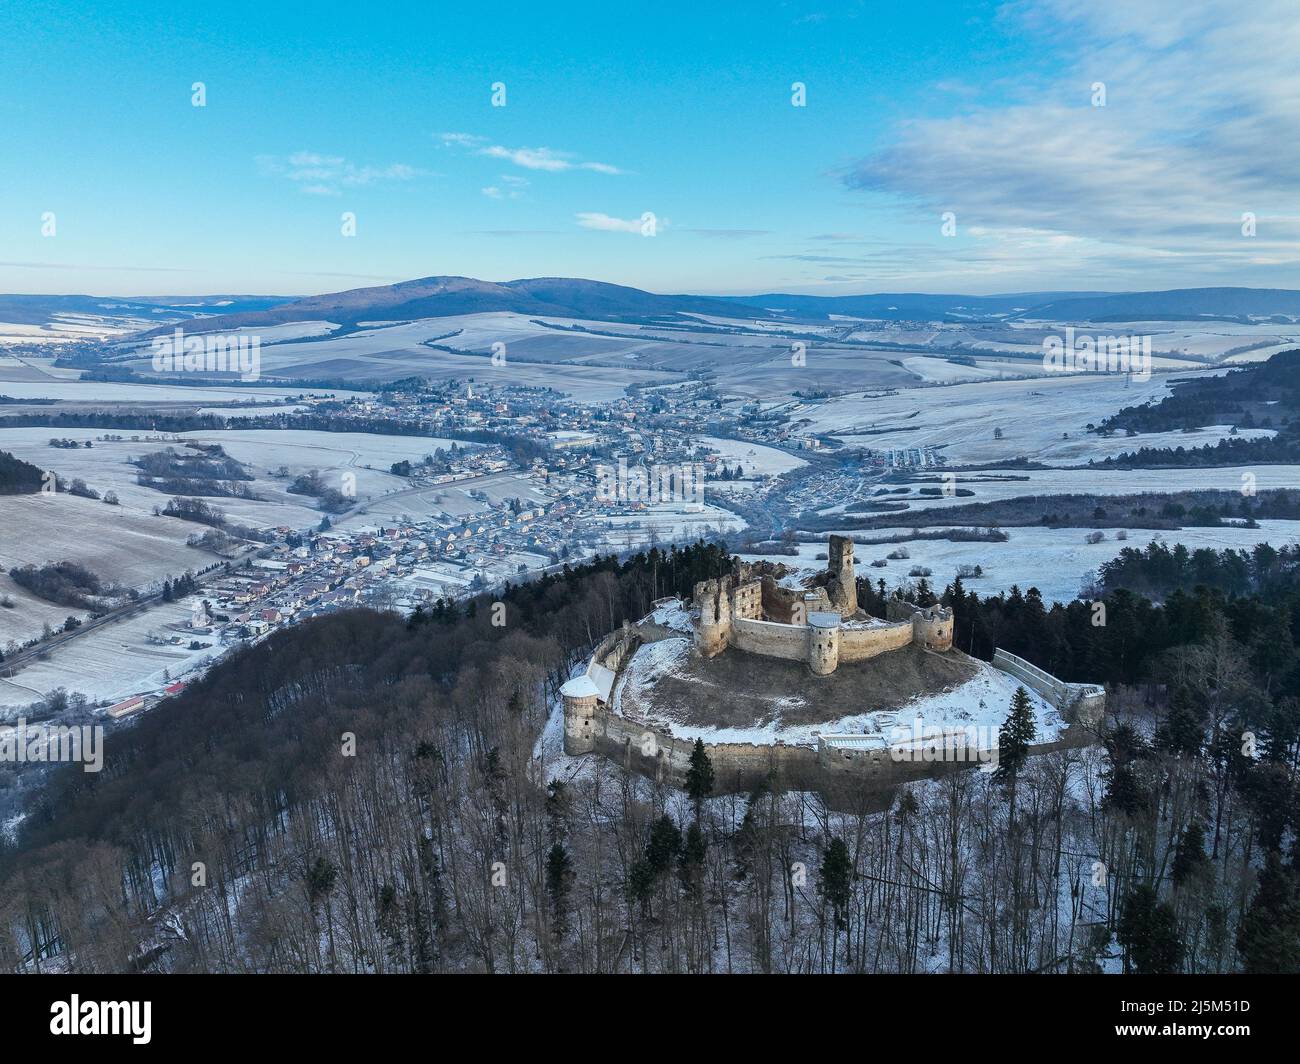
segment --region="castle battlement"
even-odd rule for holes
[[[901,599],[890,600],[886,622],[870,618],[859,608],[851,538],[832,534],[829,541],[828,568],[814,580],[814,586],[808,590],[780,587],[770,573],[756,576],[755,567],[739,563],[730,575],[695,584],[693,632],[695,646],[703,656],[711,658],[731,647],[766,656],[804,661],[814,675],[829,675],[843,662],[859,662],[913,643],[938,652],[951,649],[953,636],[953,610],[938,605],[924,608]]]

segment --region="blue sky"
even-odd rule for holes
[[[584,276],[667,292],[1015,291],[1235,284],[1297,286],[1297,16],[1291,0],[1263,0],[1249,8],[1221,0],[861,3],[350,5],[7,2],[0,14],[0,291],[132,294],[321,292],[446,273],[500,280],[543,275]],[[791,106],[792,83],[806,84],[807,107]],[[356,237],[340,235],[342,213],[356,214]],[[191,106],[191,84],[206,84],[206,107]],[[506,84],[506,106],[491,105],[494,82]],[[645,212],[655,214],[655,237],[640,235]],[[956,235],[943,234],[943,211],[955,214]],[[1106,107],[1094,107],[1097,80],[1106,83]],[[1241,232],[1246,211],[1257,216],[1253,237]],[[43,214],[54,212],[54,236],[42,235]]]

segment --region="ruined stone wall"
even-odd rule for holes
[[[762,586],[760,581],[755,580],[741,584],[734,589],[731,596],[732,620],[743,619],[762,619]]]
[[[1024,659],[997,647],[992,660],[992,666],[1013,676],[1055,706],[1067,722],[1093,727],[1099,724],[1104,714],[1106,697],[1104,688],[1098,685],[1066,683]]]
[[[913,641],[930,649],[943,651],[952,648],[955,618],[952,609],[938,604],[925,608],[901,598],[891,597],[886,602],[886,616],[890,622],[911,621],[914,633]]]
[[[947,650],[952,647],[954,631],[954,617],[952,609],[939,606],[933,606],[915,613],[912,618],[914,629],[914,641],[920,645],[935,650]]]
[[[911,643],[914,637],[913,624],[909,621],[882,626],[875,626],[868,628],[845,628],[840,631],[839,661],[849,663],[863,661],[887,652],[899,649]]]
[[[866,812],[889,807],[893,788],[909,781],[935,778],[983,765],[977,760],[958,762],[930,761],[894,761],[886,748],[879,751],[843,751],[823,745],[819,748],[782,744],[705,743],[705,748],[715,771],[714,795],[747,793],[762,783],[774,783],[787,790],[816,790],[832,809]],[[592,750],[612,762],[653,781],[680,789],[684,787],[695,739],[679,738],[598,707],[594,709]],[[1030,745],[1030,756],[1089,745],[1097,739],[1081,727],[1070,727],[1058,740]]]
[[[825,588],[817,587],[809,590],[785,588],[777,584],[773,576],[765,575],[761,584],[762,610],[767,620],[787,624],[803,624],[811,611],[835,612]]]
[[[741,650],[761,655],[799,661],[808,661],[808,638],[806,625],[796,626],[758,620],[737,620],[732,625],[731,645]]]
[[[1100,724],[1104,715],[1106,700],[1105,689],[1095,690],[1090,689],[1080,693],[1077,699],[1067,711],[1073,717],[1073,722],[1085,727],[1094,728]]]
[[[925,760],[920,757],[910,760],[895,760],[888,748],[857,750],[831,746],[822,742],[817,751],[818,768],[831,777],[858,779],[876,785],[893,786],[916,779],[937,778],[949,772],[979,767],[990,762],[979,760],[971,750],[966,760]],[[1088,746],[1096,741],[1096,737],[1083,728],[1070,726],[1055,740],[1031,744],[1028,749],[1029,756]]]
[[[645,777],[679,789],[684,786],[695,739],[675,737],[642,724],[601,710],[594,744],[595,752],[624,767]],[[768,779],[774,771],[787,787],[814,788],[821,777],[814,749],[798,746],[724,743],[705,745],[716,776],[714,794],[744,793]]]

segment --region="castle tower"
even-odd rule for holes
[[[935,605],[924,609],[919,609],[912,614],[913,642],[931,650],[946,651],[952,648],[954,631],[954,614],[952,609],[941,605]]]
[[[831,577],[827,589],[833,606],[844,619],[851,616],[859,610],[854,562],[853,541],[848,536],[832,535],[829,538],[828,559],[828,571]]]
[[[808,642],[808,666],[815,675],[828,675],[834,672],[837,667],[840,642],[840,630],[841,618],[838,613],[815,612],[809,615],[807,624]]]
[[[715,579],[696,583],[694,591],[694,601],[700,612],[699,620],[695,627],[694,638],[695,645],[705,657],[710,658],[722,652],[730,642],[732,613],[730,600],[720,580]]]
[[[564,721],[564,738],[563,745],[565,753],[574,756],[594,752],[596,735],[595,716],[599,693],[597,686],[588,675],[584,674],[568,681],[561,687]]]

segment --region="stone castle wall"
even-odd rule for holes
[[[847,663],[863,661],[906,646],[914,641],[914,627],[911,620],[866,628],[840,629],[839,661]]]
[[[866,752],[835,749],[822,744],[819,748],[782,744],[704,743],[715,772],[714,795],[744,794],[763,784],[779,784],[783,789],[816,791],[834,809],[884,808],[893,789],[904,783],[935,778],[985,765],[977,759],[958,761],[895,760],[886,748]],[[695,739],[675,737],[635,720],[597,710],[594,752],[645,778],[679,789],[684,787]],[[1097,741],[1094,734],[1074,725],[1055,740],[1030,745],[1030,756],[1083,747]]]
[[[1105,690],[1098,685],[1074,684],[1062,681],[1022,658],[997,647],[992,660],[993,666],[1016,677],[1026,686],[1054,705],[1066,720],[1093,728],[1101,722],[1105,707]]]
[[[895,760],[886,746],[852,749],[821,741],[816,748],[784,744],[705,743],[715,774],[715,794],[746,793],[762,783],[775,783],[786,789],[818,791],[832,808],[862,810],[887,807],[892,789],[905,782],[933,778],[984,764],[976,759],[957,761]],[[565,752],[573,756],[595,752],[649,779],[677,788],[683,787],[695,739],[675,737],[640,720],[613,713],[596,695],[563,696]],[[1065,684],[1034,665],[998,649],[993,665],[1008,672],[1058,706],[1069,726],[1057,740],[1030,745],[1031,755],[1084,746],[1097,740],[1092,729],[1104,712],[1105,689],[1089,685]],[[589,675],[594,663],[619,672],[641,644],[681,635],[679,631],[644,621],[635,627],[626,626],[601,640],[583,675]],[[735,621],[744,638],[757,638],[768,651],[800,661],[807,648],[797,643],[808,629],[761,621]],[[896,640],[901,647],[911,640],[910,619],[879,628],[833,630],[838,636],[873,636],[880,642],[862,645],[874,650]]]
[[[732,632],[729,644],[740,650],[765,656],[806,662],[808,656],[808,634],[806,625],[792,625],[760,620],[736,620],[732,622]]]

